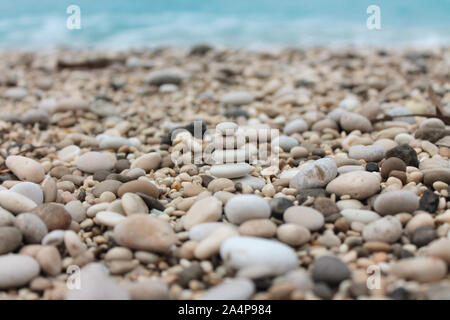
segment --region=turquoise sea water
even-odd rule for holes
[[[251,48],[269,48],[291,46],[413,46],[417,47],[441,45],[450,46],[450,0],[312,0],[308,1],[302,0],[77,0],[0,0],[0,48],[36,48],[62,46],[108,48],[116,49],[150,47],[163,45],[186,46],[198,43]],[[81,30],[68,30],[66,26],[66,8],[73,4],[81,8]],[[381,30],[367,30],[366,23],[368,16],[366,10],[369,5],[379,5],[381,12]]]

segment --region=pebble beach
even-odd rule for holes
[[[0,299],[50,300],[105,299],[157,299],[186,300],[224,299],[245,300],[450,299],[450,80],[450,49],[365,49],[313,48],[258,51],[198,45],[186,49],[167,47],[146,50],[102,51],[63,49],[0,52]],[[270,132],[264,141],[251,139],[246,134],[254,129]],[[209,156],[193,161],[192,150],[210,150]],[[268,154],[253,161],[256,154],[264,149]]]

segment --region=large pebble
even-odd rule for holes
[[[398,277],[403,278],[407,280],[412,280],[426,283],[427,282],[432,282],[437,281],[445,277],[447,273],[447,264],[440,259],[432,257],[413,257],[415,258],[405,259],[395,263],[391,267],[391,272]]]
[[[400,159],[395,157],[391,157],[391,158],[386,159],[383,163],[381,167],[380,173],[383,178],[386,179],[389,177],[390,172],[394,170],[406,172],[406,166],[404,162]]]
[[[145,214],[149,212],[149,210],[146,204],[142,198],[137,195],[133,193],[125,193],[122,197],[122,202],[121,202],[124,212],[125,210],[126,215],[130,215],[139,213],[143,213]]]
[[[313,266],[312,273],[312,279],[317,283],[323,282],[333,287],[336,287],[343,281],[350,278],[351,272],[347,265],[339,258],[334,256],[322,256],[315,261]]]
[[[145,154],[136,159],[131,165],[130,169],[139,168],[140,168],[146,171],[149,171],[158,169],[161,163],[162,159],[161,155],[160,154],[156,152],[152,152],[152,153]]]
[[[274,236],[277,230],[275,223],[268,219],[251,219],[253,220],[248,220],[241,224],[238,230],[241,235],[246,236],[269,238]]]
[[[2,226],[4,227],[0,227],[0,255],[8,253],[13,251],[18,248],[21,243],[22,239],[22,234],[20,230],[14,227],[6,226]]]
[[[312,208],[304,206],[293,206],[286,209],[283,216],[285,222],[294,224],[302,226],[312,231],[319,230],[324,224],[324,216],[318,211]]]
[[[0,289],[6,289],[11,288],[20,287],[28,283],[40,273],[40,267],[37,261],[30,256],[17,254],[8,255],[0,256]]]
[[[165,84],[169,84],[180,85],[182,81],[186,76],[181,70],[177,69],[162,69],[164,70],[160,70],[152,72],[145,78],[145,82],[150,85],[160,86]]]
[[[189,231],[189,237],[191,240],[200,241],[204,239],[214,232],[216,230],[225,225],[224,223],[220,222],[206,222],[204,223],[198,224],[192,227]]]
[[[253,102],[253,96],[251,93],[242,91],[238,91],[234,92],[230,92],[222,96],[221,101],[222,104],[227,105],[237,106],[249,104]]]
[[[14,192],[9,190],[2,190],[0,193],[0,205],[5,209],[15,214],[26,212],[28,212],[36,207],[36,203],[29,198],[19,193]]]
[[[69,202],[65,205],[65,209],[68,211],[71,216],[73,221],[75,221],[79,223],[86,219],[86,210],[81,201],[78,200],[74,200]]]
[[[109,211],[99,211],[95,216],[95,222],[101,225],[103,225],[109,227],[114,227],[125,219],[125,216],[121,214],[115,212]]]
[[[211,167],[210,172],[213,176],[220,178],[229,178],[229,179],[242,177],[251,172],[252,166],[246,163],[228,163],[226,164],[221,164],[215,165]]]
[[[221,258],[235,268],[240,269],[253,266],[263,266],[268,268],[273,275],[283,274],[298,267],[298,263],[296,253],[288,246],[278,241],[251,237],[233,237],[226,240],[222,245],[220,249]]]
[[[114,238],[118,244],[132,249],[165,253],[177,241],[177,237],[169,224],[163,220],[158,218],[146,215],[137,214],[129,216],[124,220],[114,227]]]
[[[370,223],[381,218],[377,213],[369,210],[353,209],[345,209],[340,212],[340,213],[343,217],[351,223],[354,222],[360,222],[366,224]]]
[[[397,218],[390,216],[388,216],[374,221],[365,226],[363,230],[362,235],[365,241],[379,241],[383,242],[392,243],[396,242],[401,236],[403,231],[401,222]]]
[[[386,156],[386,158],[397,157],[395,158],[400,158],[407,166],[411,166],[418,167],[419,163],[416,151],[410,146],[406,144],[402,144],[387,151]]]
[[[47,227],[43,221],[37,216],[33,214],[28,213],[24,213],[17,216],[16,222],[16,226],[22,233],[25,241],[32,244],[41,243],[41,242],[45,235],[47,235],[48,231]]]
[[[310,231],[306,228],[302,226],[294,224],[289,223],[280,225],[276,232],[278,239],[283,242],[291,246],[300,246],[308,242],[309,242],[311,236]]]
[[[381,215],[391,215],[402,212],[412,213],[419,208],[419,199],[417,195],[410,191],[402,190],[397,190],[395,191],[387,192],[383,193],[377,197],[374,203],[374,210]]]
[[[44,195],[42,190],[39,185],[31,182],[22,182],[15,184],[10,190],[23,195],[32,200],[36,203],[36,205],[42,204],[44,199]]]
[[[424,184],[428,185],[432,185],[433,183],[437,181],[441,181],[445,183],[450,184],[450,169],[445,169],[447,168],[441,169],[434,169],[424,170],[423,173],[424,174],[423,178]]]
[[[365,199],[373,195],[379,191],[380,187],[380,180],[376,174],[369,172],[358,171],[354,171],[339,176],[328,184],[326,188],[327,192],[334,193],[339,196],[348,195],[355,199]]]
[[[290,187],[298,190],[303,189],[324,187],[337,176],[337,168],[336,164],[334,160],[330,158],[324,158],[316,161],[303,167],[290,181]]]
[[[271,145],[272,150],[273,150],[277,147],[281,148],[283,151],[288,152],[294,147],[299,145],[299,142],[294,138],[287,136],[280,136],[272,140]]]
[[[209,222],[214,222],[219,220],[222,216],[222,202],[215,197],[214,196],[210,196],[197,201],[194,203],[183,218],[183,225],[186,230],[190,230],[194,226],[202,223]]]
[[[218,253],[223,242],[229,238],[232,237],[238,236],[238,232],[234,226],[227,224],[229,225],[224,225],[219,228],[215,230],[209,235],[201,241],[199,242],[194,251],[194,255],[197,259],[201,260],[205,260]]]
[[[359,130],[362,132],[369,132],[373,130],[373,128],[371,122],[365,117],[361,115],[355,113],[349,112],[345,112],[340,118],[340,124],[343,129],[348,132],[354,131],[355,130]]]
[[[256,195],[237,195],[230,199],[225,206],[224,210],[227,218],[230,222],[236,224],[240,224],[248,220],[253,219],[264,219],[270,217],[270,206],[266,200]]]
[[[159,197],[159,193],[160,193],[157,187],[152,182],[140,179],[132,181],[123,184],[120,186],[117,192],[119,197],[122,197],[125,193],[129,192],[133,193],[137,193],[139,192],[147,195],[157,199]]]
[[[377,145],[363,146],[365,145],[354,145],[356,146],[351,146],[349,149],[349,156],[350,158],[359,160],[362,159],[366,161],[367,162],[377,162],[383,159],[386,153],[386,149],[384,147]]]
[[[72,217],[71,216],[64,207],[65,206],[53,203],[45,203],[40,205],[33,209],[30,213],[35,214],[44,222],[47,227],[48,231],[57,230],[57,229],[62,230],[68,229],[72,221]]]
[[[38,162],[32,159],[26,157],[20,156],[8,156],[5,162],[6,166],[22,181],[28,181],[36,183],[39,183],[44,180],[45,176],[45,171],[42,165]]]
[[[245,300],[249,299],[254,294],[255,290],[255,286],[253,281],[243,278],[236,278],[228,281],[226,280],[222,283],[213,287],[200,297],[200,300]]]
[[[261,190],[266,185],[264,179],[256,177],[249,175],[245,175],[244,177],[232,179],[236,183],[240,183],[242,186],[243,187],[249,186],[250,187],[254,190]]]
[[[94,173],[100,170],[110,170],[114,167],[114,163],[111,157],[103,153],[97,152],[88,152],[77,158],[75,162],[78,168],[85,172],[90,173]]]
[[[292,120],[291,122],[287,123],[283,130],[284,134],[289,135],[293,134],[294,133],[301,133],[307,130],[308,129],[308,125],[304,120],[300,119],[295,119],[297,120]]]
[[[118,149],[123,146],[131,146],[131,141],[123,137],[117,136],[110,136],[104,135],[100,137],[97,137],[97,140],[99,140],[99,148],[102,149]]]
[[[53,246],[43,246],[37,253],[35,257],[44,273],[51,276],[55,276],[61,273],[62,267],[62,263],[61,256],[57,248]]]
[[[78,146],[74,145],[69,145],[60,150],[57,154],[58,158],[62,161],[69,162],[71,161],[81,154],[81,150]]]
[[[439,258],[443,260],[449,265],[450,265],[450,239],[446,238],[441,238],[430,243],[427,249],[427,255]]]
[[[0,227],[5,226],[14,226],[16,218],[15,217],[15,216],[6,210],[0,207]]]

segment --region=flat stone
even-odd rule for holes
[[[16,227],[22,232],[24,240],[28,243],[35,244],[41,243],[42,239],[47,235],[48,231],[47,227],[43,221],[37,216],[33,214],[27,213],[23,213],[18,215],[16,221]]]
[[[269,219],[251,219],[253,220],[248,220],[241,224],[238,230],[241,235],[246,236],[257,237],[268,238],[272,238],[276,234],[277,228],[274,222]]]
[[[165,282],[161,280],[156,278],[146,280],[137,282],[127,283],[126,288],[132,300],[168,300],[170,299],[168,286]]]
[[[2,255],[13,251],[19,247],[22,241],[22,235],[21,231],[17,228],[8,226],[2,226],[4,227],[0,227],[0,255]],[[1,269],[0,272],[1,274]]]
[[[104,180],[98,184],[93,188],[92,192],[95,197],[100,197],[100,195],[104,192],[108,191],[117,194],[117,193],[119,189],[122,184],[120,181],[114,180]]]
[[[50,232],[42,239],[42,245],[49,245],[58,246],[64,242],[64,237],[65,231],[61,230],[54,230]]]
[[[384,161],[381,167],[380,173],[383,178],[386,179],[388,178],[391,171],[396,170],[405,172],[406,170],[406,164],[399,158],[394,157],[390,157]]]
[[[365,241],[380,241],[390,243],[394,243],[401,237],[403,229],[401,223],[397,218],[391,216],[387,216],[380,219],[374,221],[366,225],[363,230],[362,235]]]
[[[339,196],[348,195],[355,199],[365,199],[377,193],[380,189],[380,180],[376,174],[369,172],[358,171],[354,171],[339,176],[330,182],[326,187],[326,191],[330,193],[334,193]]]
[[[73,160],[78,156],[81,155],[81,150],[78,146],[74,145],[69,145],[60,150],[57,154],[58,158],[62,161],[69,162]]]
[[[150,211],[149,210],[143,199],[141,198],[137,195],[133,193],[125,193],[122,197],[122,205],[123,209],[128,216],[134,214],[139,214],[141,213],[146,214]]]
[[[450,264],[450,239],[446,238],[441,238],[439,239],[434,241],[430,243],[425,253],[429,256],[435,257],[441,259],[447,263],[449,266]]]
[[[38,205],[42,203],[44,199],[44,195],[42,190],[39,185],[31,182],[22,182],[15,184],[10,190],[23,195],[32,200]]]
[[[180,85],[182,81],[186,76],[181,70],[175,69],[164,69],[162,70],[154,71],[149,74],[145,79],[145,82],[150,85],[160,86],[165,84],[169,84]]]
[[[187,230],[189,230],[196,225],[201,224],[207,222],[214,222],[219,220],[222,216],[222,202],[215,197],[211,196],[197,201],[192,205],[186,214],[182,219],[184,228]]]
[[[0,256],[0,289],[16,288],[24,285],[30,282],[34,278],[39,275],[40,267],[37,261],[31,257],[26,255],[16,254]]]
[[[52,276],[56,276],[61,273],[62,269],[62,262],[60,254],[57,248],[53,246],[43,246],[37,253],[35,257],[36,261],[38,262],[40,266],[42,271],[47,275]]]
[[[386,192],[379,195],[376,199],[374,203],[374,210],[381,215],[392,215],[397,213],[404,212],[412,213],[419,208],[419,199],[417,195],[410,191],[402,190],[395,190],[397,191]]]
[[[99,141],[99,148],[102,149],[112,149],[116,150],[123,146],[132,146],[131,142],[127,139],[123,137],[118,136],[114,136],[100,135],[102,136],[97,136],[97,140]]]
[[[252,266],[263,266],[270,270],[272,275],[280,275],[297,268],[298,264],[297,257],[294,250],[293,250],[288,246],[278,241],[251,237],[231,237],[224,242],[220,249],[220,255],[222,259],[238,270]]]
[[[356,209],[345,209],[340,212],[340,214],[347,220],[351,223],[354,222],[360,222],[366,224],[368,224],[372,222],[381,218],[376,212],[368,210]]]
[[[72,221],[72,217],[62,205],[51,203],[44,203],[34,208],[30,213],[35,214],[44,222],[47,227],[48,231],[57,230],[57,229],[62,230],[68,229]]]
[[[173,244],[177,241],[177,237],[169,224],[163,220],[158,218],[146,215],[136,214],[127,217],[117,225],[114,227],[114,239],[118,244],[131,249],[148,251],[166,253]]]
[[[218,254],[222,244],[229,238],[238,236],[238,232],[233,225],[227,224],[229,225],[224,225],[215,230],[205,238],[199,242],[195,248],[194,253],[195,258],[200,260],[204,260],[210,258],[215,255]]]
[[[281,220],[286,209],[294,205],[293,201],[287,198],[283,197],[278,197],[280,198],[275,198],[271,199],[269,203],[271,210],[271,212],[272,216],[276,218]]]
[[[235,183],[241,183],[242,187],[250,186],[253,190],[261,190],[266,184],[264,179],[248,175],[246,175],[240,178],[236,178],[232,180]]]
[[[324,224],[324,217],[321,213],[314,209],[309,207],[303,206],[294,206],[287,208],[283,216],[285,222],[294,224],[302,226],[312,231],[319,230]]]
[[[0,207],[0,227],[5,226],[14,226],[15,224],[15,220],[16,220],[15,216],[6,210]]]
[[[270,207],[267,201],[261,197],[254,195],[237,195],[230,199],[225,206],[224,211],[227,218],[230,222],[236,224],[240,224],[248,220],[253,219],[264,219],[270,217]]]
[[[132,169],[136,168],[140,168],[146,171],[147,172],[153,170],[157,170],[160,166],[162,159],[161,155],[160,154],[156,152],[152,152],[152,153],[145,154],[139,157],[135,160],[132,163],[130,168]]]
[[[228,164],[223,164],[213,165],[210,170],[210,173],[214,176],[220,178],[229,178],[229,179],[242,177],[251,172],[252,166],[246,163],[226,163]]]
[[[242,91],[237,91],[235,92],[230,92],[222,96],[221,101],[221,103],[225,105],[238,106],[244,105],[252,103],[254,99],[252,94],[248,92]]]
[[[362,159],[366,161],[367,162],[377,162],[381,160],[385,157],[386,151],[384,147],[377,145],[363,146],[365,145],[354,145],[356,146],[351,146],[349,149],[349,157],[355,159],[359,160]]]
[[[73,221],[75,221],[79,223],[86,219],[86,210],[80,200],[74,200],[69,202],[65,205],[65,209],[68,211],[71,216]]]
[[[75,162],[78,168],[83,171],[89,173],[94,173],[100,170],[110,170],[114,167],[114,163],[110,156],[103,153],[97,152],[88,152],[77,158]]]
[[[336,164],[334,160],[330,158],[324,158],[315,161],[312,163],[307,165],[300,170],[290,181],[290,187],[299,190],[303,189],[324,187],[337,176],[337,168]]]
[[[143,179],[140,179],[132,181],[122,184],[118,190],[118,196],[121,197],[126,193],[128,192],[137,193],[139,192],[147,195],[157,199],[159,197],[159,193],[160,193],[156,185],[149,181],[141,180]]]
[[[239,126],[236,123],[232,122],[222,122],[216,125],[216,130],[218,134],[225,136],[233,136],[237,130]]]
[[[20,156],[8,156],[5,162],[6,166],[22,181],[28,181],[36,183],[39,183],[43,181],[45,177],[45,171],[42,165],[38,162],[32,159],[26,157]]]
[[[362,132],[371,132],[373,129],[371,122],[365,117],[361,115],[355,113],[349,112],[345,112],[340,118],[340,124],[342,128],[343,129],[348,132],[354,131],[355,130],[359,130]]]
[[[125,216],[119,213],[110,211],[99,211],[95,216],[95,222],[101,225],[103,225],[109,227],[114,227],[124,220],[125,220]]]
[[[13,191],[7,190],[2,190],[0,193],[0,206],[12,213],[16,214],[26,212],[28,212],[36,207],[36,203],[29,198],[19,193]]]
[[[299,145],[299,142],[294,138],[287,136],[280,136],[272,140],[271,145],[273,151],[277,147],[281,148],[283,151],[288,152],[294,147]]]
[[[424,174],[423,179],[424,184],[431,186],[434,182],[439,181],[441,181],[445,183],[450,184],[450,169],[430,169],[428,170],[424,170],[423,173]]]

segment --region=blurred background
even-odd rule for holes
[[[421,47],[446,46],[450,45],[450,0],[310,0],[94,0],[39,0],[0,0],[0,48],[44,48],[60,46],[115,49],[153,47],[164,45],[183,47],[201,43],[241,48],[266,49],[290,46],[382,46],[394,47],[398,46]],[[366,10],[369,5],[378,5],[381,10],[381,30],[368,30],[366,26],[367,15]],[[81,30],[70,30],[66,28],[66,21],[69,16],[66,12],[68,5],[78,5],[81,10]]]

